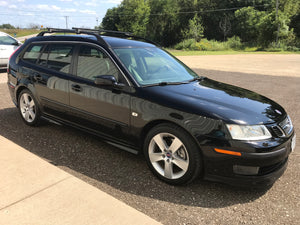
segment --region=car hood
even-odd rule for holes
[[[232,124],[249,124],[247,125],[275,123],[276,122],[284,117],[286,113],[282,107],[273,101],[263,96],[251,91],[242,88],[219,82],[206,78],[201,81],[197,81],[185,84],[175,85],[155,86],[143,88],[144,90],[145,97],[152,101],[164,106],[186,112],[196,114],[210,118],[223,120],[224,122]]]

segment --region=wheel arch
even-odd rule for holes
[[[28,87],[24,86],[19,86],[19,87],[16,91],[16,99],[17,107],[19,107],[19,97],[21,92],[26,89],[30,91],[30,89]]]
[[[173,121],[168,120],[164,119],[157,119],[159,120],[155,120],[151,121],[144,126],[141,132],[140,137],[141,143],[141,147],[143,148],[145,140],[146,137],[150,130],[156,126],[160,124],[171,124],[179,127],[184,130],[184,131],[190,135],[199,148],[200,153],[201,155],[203,154],[201,148],[201,147],[198,142],[196,138],[189,132],[188,131],[185,127],[180,124]]]

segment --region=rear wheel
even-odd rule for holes
[[[202,168],[200,149],[190,135],[183,129],[175,125],[165,123],[167,124],[162,124],[155,127],[149,132],[145,140],[144,149],[144,153],[149,167],[156,176],[168,183],[173,184],[183,184],[188,183],[197,178]]]
[[[21,116],[23,120],[27,125],[34,126],[38,124],[40,120],[40,112],[37,102],[34,98],[32,94],[29,90],[25,89],[20,93],[18,102],[19,110]]]

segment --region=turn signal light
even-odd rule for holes
[[[232,151],[220,149],[215,148],[214,150],[219,153],[230,155],[241,156],[241,153],[239,152]]]

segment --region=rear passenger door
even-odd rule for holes
[[[37,97],[45,112],[55,116],[64,117],[69,105],[69,91],[68,87],[71,70],[72,58],[75,46],[76,45],[61,43],[54,43],[56,44],[39,45],[39,44],[30,46],[26,51],[23,57],[24,62],[33,63],[36,65],[28,67],[31,75],[35,93]],[[36,54],[39,54],[39,58],[35,60]]]
[[[74,120],[81,125],[87,126],[100,132],[105,135],[115,136],[118,139],[127,134],[129,130],[130,98],[130,94],[123,90],[116,90],[109,86],[99,86],[94,83],[96,76],[105,75],[113,75],[119,83],[123,83],[128,86],[128,83],[114,62],[102,48],[93,45],[83,44],[78,48],[78,57],[76,57],[75,70],[76,75],[73,80],[70,81],[69,86],[71,112]]]

